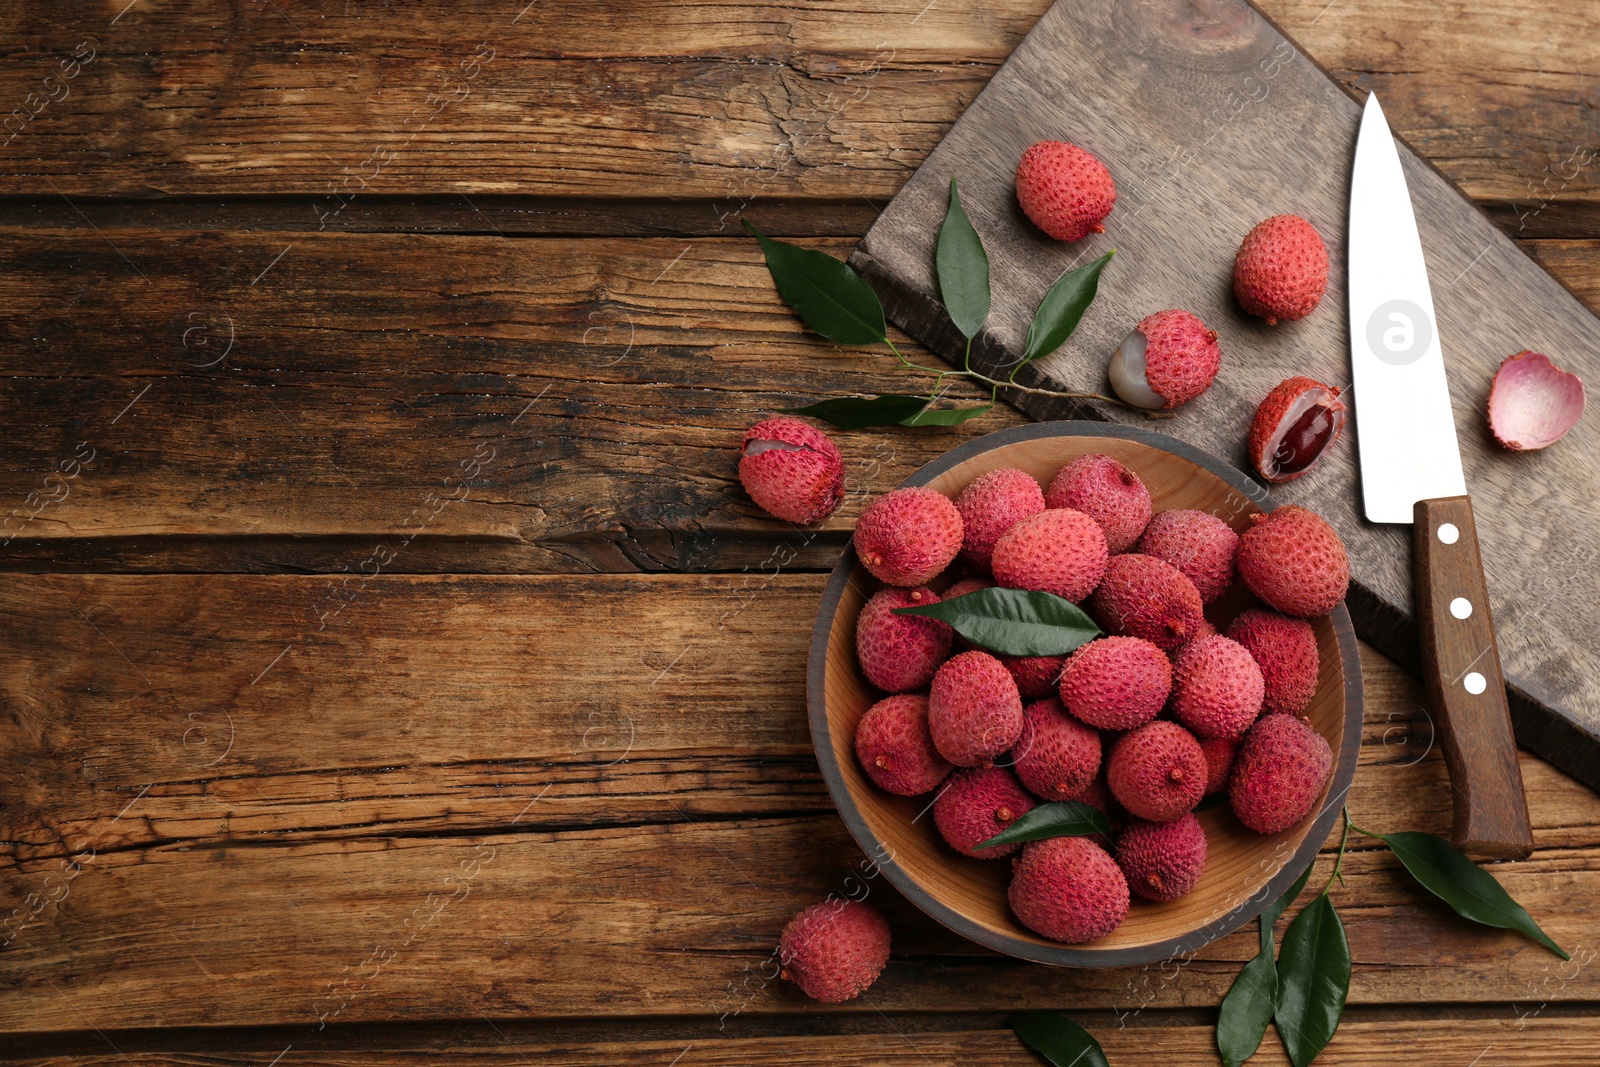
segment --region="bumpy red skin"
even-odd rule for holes
[[[980,859],[1000,858],[1017,849],[1019,844],[998,845],[979,850],[977,846],[995,836],[1035,806],[1035,801],[1024,790],[1013,773],[1008,769],[993,766],[958,770],[948,781],[935,800],[933,810],[935,824],[948,845],[961,854]]]
[[[943,595],[943,599],[950,599],[983,589],[995,587],[996,583],[989,578],[972,577],[960,580],[947,588]]]
[[[896,795],[915,796],[930,792],[941,784],[954,768],[936,751],[927,722],[927,699],[921,695],[903,694],[888,697],[872,705],[858,722],[854,739],[857,756],[865,772],[881,788]]]
[[[1041,141],[1031,146],[1022,156],[1017,168],[1015,181],[1017,197],[1022,210],[1036,226],[1055,239],[1071,242],[1104,230],[1103,222],[1114,206],[1116,195],[1113,179],[1103,164],[1089,152],[1072,144],[1053,141]]]
[[[1248,436],[1247,451],[1257,472],[1268,482],[1281,483],[1293,480],[1310,472],[1333,447],[1342,432],[1347,406],[1339,398],[1340,390],[1307,377],[1297,376],[1285,380],[1271,390],[1258,407]],[[1289,411],[1302,396],[1314,392],[1325,394],[1322,403],[1333,423],[1333,428],[1321,452],[1300,470],[1292,472],[1280,471],[1274,458],[1279,445],[1278,435],[1281,425]]]
[[[1347,552],[1337,532],[1316,513],[1295,505],[1285,505],[1271,512],[1252,516],[1253,525],[1241,538],[1236,560],[1239,576],[1260,600],[1284,614],[1304,618],[1326,615],[1345,598],[1350,576]]]
[[[1281,714],[1264,715],[1245,736],[1236,757],[1229,787],[1231,806],[1242,823],[1254,831],[1268,835],[1288,829],[1310,813],[1332,769],[1332,751],[1326,740],[1302,719]]]
[[[1286,214],[1270,217],[1257,224],[1244,239],[1236,256],[1233,275],[1235,293],[1241,307],[1248,313],[1265,319],[1268,325],[1305,318],[1317,307],[1326,289],[1329,259],[1325,243],[1312,225],[1300,216]]]
[[[1105,537],[1098,523],[1083,512],[1062,508],[1046,510],[1019,522],[1004,534],[996,544],[991,562],[994,578],[1002,587],[1050,592],[1075,602],[1086,599],[1099,583],[1108,559]]]
[[[856,645],[859,663],[869,682],[886,693],[903,693],[927,687],[940,663],[949,655],[954,636],[953,628],[936,619],[894,614],[896,608],[922,606],[938,603],[940,598],[928,588],[914,589],[886,588],[874,594],[860,612],[856,627]]]
[[[963,521],[964,535],[962,557],[976,568],[988,570],[995,543],[1008,530],[1018,522],[1045,510],[1044,496],[1038,482],[1025,472],[1010,467],[986,472],[968,485],[954,501]]]
[[[1204,603],[1212,603],[1224,595],[1232,585],[1235,577],[1234,559],[1239,539],[1238,535],[1226,522],[1208,513],[1192,509],[1172,509],[1155,515],[1144,530],[1136,549],[1138,553],[1160,559],[1178,568],[1193,582]]]
[[[1165,720],[1157,720],[1123,735],[1113,746],[1108,761],[1107,781],[1113,795],[1132,816],[1154,822],[1169,822],[1192,810],[1203,796],[1208,774],[1205,757],[1197,739],[1183,727]]]
[[[1213,381],[1220,367],[1221,354],[1216,331],[1209,329],[1202,320],[1188,311],[1176,309],[1154,313],[1142,320],[1136,328],[1147,337],[1146,379],[1151,389],[1164,400],[1163,409],[1172,409],[1202,394]]]
[[[1023,711],[1020,695],[1010,673],[991,655],[980,650],[961,653],[945,662],[934,675],[929,696],[929,726],[937,750],[951,763],[964,767],[987,764],[1014,745],[1023,728]]]
[[[1114,554],[1127,551],[1140,537],[1152,515],[1152,501],[1147,488],[1137,474],[1117,460],[1101,453],[1081,457],[1061,468],[1051,481],[1044,495],[1046,506],[1053,508],[1066,508],[1083,512],[1099,523],[1105,536],[1108,552]]]
[[[747,430],[742,440],[739,472],[741,483],[756,504],[776,518],[804,525],[820,521],[832,514],[844,497],[843,458],[834,443],[820,430],[793,417],[775,417],[758,422]],[[776,442],[780,446],[760,450],[759,442]],[[758,444],[757,454],[746,454],[753,444]]]
[[[1177,720],[1200,738],[1240,738],[1256,720],[1262,708],[1264,688],[1263,676],[1253,656],[1244,646],[1224,636],[1214,635],[1188,643],[1176,656],[1172,707]]]
[[[996,658],[1003,664],[1012,675],[1017,684],[1020,696],[1025,700],[1033,700],[1052,695],[1056,690],[1066,660],[1066,656],[1039,656],[1019,657],[997,654]]]
[[[1072,653],[1062,674],[1059,692],[1066,709],[1074,716],[1088,725],[1104,729],[1121,730],[1133,729],[1154,719],[1160,712],[1171,690],[1172,672],[1168,658],[1157,646],[1141,638],[1110,636],[1091,641]]]
[[[1191,580],[1179,570],[1163,560],[1134,553],[1113,556],[1107,563],[1103,577],[1091,600],[1091,608],[1107,631],[1115,635],[1140,637],[1163,649],[1174,649],[1188,642],[1200,631],[1204,623],[1202,598]]]
[[[891,586],[914,587],[926,584],[948,566],[960,551],[963,539],[962,520],[953,503],[941,493],[924,487],[906,487],[890,491],[870,505],[859,519],[853,535],[856,551],[864,566],[881,581]]]
[[[1068,715],[1059,700],[1052,697],[1029,704],[1024,710],[1024,728],[1013,751],[1014,769],[1025,787],[1035,796],[1051,801],[1077,799],[1092,787],[1101,764],[1102,746],[1099,733]]]
[[[1261,609],[1246,609],[1230,624],[1227,635],[1248,649],[1260,667],[1264,682],[1263,703],[1266,711],[1298,715],[1307,708],[1316,691],[1320,667],[1320,655],[1314,630],[1309,622]]]
[[[1209,796],[1226,790],[1229,782],[1239,742],[1226,738],[1204,738],[1199,741],[1206,760],[1208,771],[1205,795]]]
[[[1007,896],[1014,914],[1028,929],[1054,940],[1071,944],[1093,941],[1111,934],[1126,917],[1129,904],[1129,888],[1120,867],[1102,847],[1086,837],[1060,836],[1027,843],[1016,865]]]
[[[832,898],[804,909],[786,925],[779,942],[780,976],[795,983],[807,996],[824,1003],[841,1003],[854,998],[871,986],[887,964],[890,951],[890,927],[880,912],[871,905],[858,901]]]
[[[1132,822],[1117,839],[1115,857],[1133,893],[1148,900],[1159,902],[1175,900],[1193,891],[1199,884],[1207,858],[1207,839],[1198,819],[1192,814],[1186,814],[1166,824],[1140,820]]]

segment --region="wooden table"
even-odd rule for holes
[[[835,1009],[810,1004],[768,967],[776,935],[793,911],[843,886],[860,858],[820,783],[804,720],[802,667],[821,583],[865,501],[959,441],[1022,419],[1004,411],[956,431],[840,432],[852,495],[818,532],[763,520],[733,473],[738,433],[764,412],[822,395],[907,388],[887,357],[821,343],[779,304],[737,215],[842,255],[1027,31],[1047,0],[884,0],[870,8],[781,1],[356,5],[118,1],[24,5],[9,23],[0,253],[4,538],[0,656],[0,1056],[11,1062],[463,1063],[1031,1063],[1002,1022],[1013,1008],[1069,1009],[1120,1063],[1211,1064],[1213,1010],[1257,937],[1252,927],[1166,965],[1107,971],[1051,970],[983,952],[927,920],[880,882],[870,892],[894,925],[894,960],[868,996]],[[1396,128],[1592,306],[1600,306],[1599,5],[1273,0],[1266,12],[1352,90],[1379,87]],[[1390,858],[1357,842],[1336,895],[1356,960],[1348,1012],[1326,1063],[1592,1063],[1600,1002],[1600,799],[1532,757],[1524,758],[1538,854],[1494,871],[1574,959],[1459,921],[1404,882]],[[1368,649],[1365,745],[1350,807],[1372,829],[1446,829],[1449,788],[1412,680]],[[1259,1062],[1283,1061],[1270,1034]]]

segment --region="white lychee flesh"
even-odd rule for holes
[[[1147,410],[1158,410],[1165,406],[1165,399],[1154,391],[1148,383],[1146,358],[1148,343],[1147,336],[1135,328],[1113,353],[1108,370],[1110,381],[1115,392],[1125,403]]]

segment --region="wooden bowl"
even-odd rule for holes
[[[1331,615],[1313,621],[1322,660],[1318,688],[1306,716],[1334,750],[1334,769],[1314,813],[1279,835],[1259,835],[1241,825],[1225,803],[1197,812],[1208,836],[1208,860],[1198,889],[1176,901],[1157,904],[1134,899],[1125,922],[1108,937],[1084,945],[1065,945],[1036,935],[1014,920],[1006,899],[1012,860],[979,860],[961,856],[944,844],[931,819],[931,796],[906,798],[881,791],[865,776],[854,754],[853,737],[859,717],[880,696],[861,675],[854,650],[855,619],[868,597],[880,587],[848,548],[830,577],[815,624],[808,669],[809,720],[817,757],[836,806],[855,839],[901,893],[937,921],[981,945],[1034,962],[1073,966],[1133,966],[1189,953],[1247,922],[1284,891],[1314,859],[1338,815],[1354,774],[1361,739],[1362,695],[1359,655],[1349,615],[1342,603]],[[1151,491],[1155,509],[1192,508],[1211,512],[1242,532],[1253,515],[1277,506],[1259,485],[1218,459],[1165,435],[1130,427],[1090,422],[1054,422],[1007,429],[977,439],[920,468],[904,484],[929,486],[953,497],[978,475],[999,467],[1021,468],[1045,484],[1059,467],[1085,454],[1107,453],[1139,473]],[[1222,627],[1251,600],[1238,590],[1207,611]]]

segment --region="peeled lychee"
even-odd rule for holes
[[[991,655],[980,650],[957,655],[939,667],[933,678],[929,698],[929,726],[937,750],[951,763],[963,767],[985,764],[1013,746],[1023,729],[1023,713],[1020,695],[1011,674]]]
[[[890,927],[880,912],[869,904],[854,900],[831,898],[803,910],[786,925],[779,942],[780,976],[795,983],[810,998],[829,1004],[850,1001],[871,986],[887,964],[890,951]]]
[[[1341,434],[1347,411],[1337,389],[1306,377],[1291,377],[1272,389],[1257,408],[1248,437],[1248,452],[1257,471],[1267,482],[1280,483],[1295,479],[1306,473],[1330,450]]]
[[[1283,714],[1270,714],[1262,717],[1247,733],[1237,752],[1229,788],[1232,809],[1243,824],[1262,834],[1277,833],[1294,825],[1311,811],[1332,769],[1332,752],[1327,740],[1303,719]]]
[[[1012,468],[1001,468],[981,475],[968,485],[954,501],[962,519],[964,532],[963,557],[976,567],[988,569],[995,542],[1019,521],[1044,510],[1044,496],[1038,482],[1026,472]]]
[[[856,645],[859,662],[869,682],[887,693],[902,693],[927,687],[940,663],[949,655],[955,631],[947,624],[935,619],[893,613],[896,608],[937,604],[941,598],[923,586],[916,589],[886,588],[874,594],[858,615],[856,627]]]
[[[1308,621],[1260,609],[1246,609],[1230,624],[1227,635],[1250,651],[1260,668],[1264,682],[1263,705],[1268,712],[1299,714],[1308,706],[1316,691],[1320,667],[1320,656],[1315,631]]]
[[[1062,467],[1051,481],[1044,497],[1047,507],[1073,509],[1088,515],[1099,523],[1105,535],[1108,553],[1115,554],[1127,551],[1138,539],[1152,515],[1152,502],[1147,488],[1137,474],[1120,462],[1102,453],[1082,457]]]
[[[868,507],[857,522],[854,534],[855,547],[864,566],[878,579],[891,586],[912,587],[926,584],[954,560],[963,543],[963,527],[961,517],[954,504],[940,492],[924,487],[906,487],[890,491]]]
[[[1194,584],[1204,603],[1210,603],[1222,597],[1232,585],[1235,575],[1234,558],[1239,539],[1238,534],[1223,520],[1205,512],[1192,509],[1174,509],[1161,512],[1153,517],[1139,540],[1137,552],[1169,563],[1185,574]]]
[[[1320,515],[1297,505],[1284,505],[1271,512],[1252,516],[1253,526],[1242,535],[1235,561],[1240,577],[1261,601],[1285,614],[1306,618],[1326,615],[1345,598],[1350,576],[1348,556],[1340,536]]]
[[[1121,736],[1113,746],[1108,761],[1108,784],[1114,797],[1134,816],[1154,822],[1168,822],[1192,810],[1204,795],[1208,774],[1205,757],[1197,739],[1183,727],[1165,720],[1156,720]]]
[[[1083,836],[1058,836],[1028,843],[1017,861],[1007,896],[1013,912],[1023,925],[1044,937],[1071,944],[1093,941],[1114,932],[1126,916],[1129,904],[1129,888],[1121,869],[1103,847]]]
[[[1089,790],[1101,765],[1101,740],[1098,732],[1066,714],[1059,700],[1053,697],[1032,703],[1024,709],[1024,727],[1013,752],[1014,769],[1026,788],[1036,796],[1051,801],[1075,799]]]
[[[1176,648],[1193,638],[1204,622],[1202,599],[1193,582],[1173,565],[1154,557],[1132,553],[1112,557],[1107,563],[1104,574],[1091,600],[1091,606],[1104,627],[1112,634],[1140,637],[1164,649]]]
[[[935,824],[946,842],[956,851],[973,858],[990,859],[1003,857],[1019,847],[1017,843],[993,846],[979,850],[977,846],[998,834],[1035,806],[1035,802],[1023,789],[1012,772],[1002,767],[990,766],[958,770],[953,774],[935,800],[933,807]]]
[[[1177,407],[1199,395],[1212,383],[1220,366],[1220,349],[1217,343],[1217,333],[1187,310],[1168,310],[1146,316],[1116,349],[1109,366],[1109,377],[1114,390],[1123,401],[1135,407],[1152,410]]]
[[[1488,402],[1488,418],[1492,434],[1501,445],[1515,451],[1537,450],[1555,443],[1577,423],[1584,412],[1586,396],[1582,379],[1576,374],[1563,370],[1542,353],[1525,350],[1504,360],[1494,376]]]
[[[1168,658],[1157,646],[1141,638],[1110,636],[1091,641],[1072,653],[1062,674],[1059,690],[1064,705],[1073,716],[1093,727],[1117,730],[1133,729],[1154,719],[1166,702],[1171,688],[1172,674]]]
[[[1015,178],[1016,194],[1022,210],[1035,225],[1055,239],[1071,242],[1104,230],[1103,221],[1113,208],[1116,197],[1115,185],[1109,172],[1095,156],[1078,146],[1059,141],[1040,141],[1028,148],[1019,161]]]
[[[1075,602],[1084,600],[1097,586],[1105,569],[1108,556],[1105,537],[1098,523],[1084,513],[1064,508],[1052,508],[1020,521],[1004,534],[995,545],[991,563],[994,578],[1002,587],[1049,592]]]
[[[1117,839],[1115,859],[1125,875],[1130,891],[1146,899],[1159,902],[1175,900],[1194,890],[1199,883],[1207,857],[1207,839],[1199,821],[1193,814],[1185,814],[1170,822],[1156,823],[1139,820],[1130,824]]]
[[[758,506],[777,518],[800,524],[812,524],[830,516],[843,499],[844,481],[842,457],[837,447],[821,430],[793,417],[772,417],[750,426],[744,435],[738,473],[743,487]]]
[[[921,695],[903,694],[885,698],[868,708],[858,723],[854,739],[857,756],[865,772],[881,788],[896,795],[913,796],[933,791],[954,769],[937,751],[932,741],[927,720],[927,699]]]
[[[1212,737],[1239,738],[1259,716],[1263,697],[1263,678],[1256,661],[1243,646],[1225,636],[1215,635],[1196,640],[1184,646],[1176,657],[1172,707],[1177,720],[1200,738]]]
[[[1012,675],[1017,684],[1020,696],[1026,701],[1054,695],[1066,660],[1066,656],[1028,656],[1024,657],[996,654],[996,658],[1003,664]]]
[[[1286,214],[1270,217],[1257,224],[1244,239],[1237,253],[1233,273],[1235,294],[1243,310],[1273,325],[1282,320],[1298,320],[1308,315],[1316,308],[1326,289],[1329,265],[1327,249],[1319,233],[1308,221],[1296,215]]]
[[[1239,742],[1228,738],[1218,737],[1200,739],[1200,745],[1206,760],[1208,770],[1205,795],[1209,796],[1226,790],[1229,782]]]

